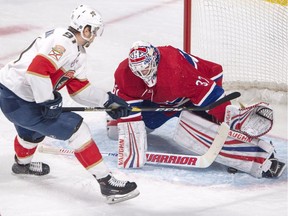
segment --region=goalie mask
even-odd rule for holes
[[[71,18],[70,26],[81,33],[82,38],[90,43],[90,40],[95,36],[101,36],[103,32],[104,28],[104,23],[103,25],[102,17],[99,12],[92,8],[92,7],[85,5],[81,5],[74,9],[72,13]],[[83,33],[83,31],[86,26],[91,26],[91,36],[90,38],[86,38]]]
[[[129,63],[129,66],[131,70],[135,75],[139,77],[146,83],[148,87],[152,87],[156,84],[157,78],[157,69],[160,58],[160,54],[158,48],[155,47],[148,42],[138,41],[133,44],[131,49],[130,50],[128,59]]]

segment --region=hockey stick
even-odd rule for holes
[[[134,112],[153,111],[181,111],[185,110],[194,111],[202,111],[209,110],[218,106],[226,102],[234,99],[240,97],[241,94],[238,92],[234,92],[227,95],[215,102],[203,107],[137,107],[133,106],[131,111]],[[75,111],[110,111],[113,109],[102,107],[63,107],[62,110],[64,112]]]
[[[147,159],[146,163],[148,164],[174,166],[187,167],[202,168],[206,168],[210,166],[214,161],[218,155],[222,148],[227,138],[229,130],[229,126],[225,123],[223,123],[219,126],[216,137],[215,137],[213,142],[208,150],[204,155],[198,156],[190,155],[176,154],[166,153],[150,152],[146,152],[146,159]],[[67,155],[71,156],[74,155],[74,151],[72,150],[60,148],[56,148],[45,146],[39,146],[38,151],[44,153],[63,155]],[[119,153],[102,152],[101,154],[104,156],[108,156],[117,157]]]

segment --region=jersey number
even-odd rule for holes
[[[196,85],[208,86],[209,85],[209,81],[206,79],[200,76],[198,76],[198,80],[196,81]]]

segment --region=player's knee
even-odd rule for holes
[[[77,131],[75,131],[75,132],[68,141],[70,146],[74,149],[78,149],[82,147],[86,143],[90,140],[92,139],[90,130],[88,126],[85,122],[81,122]]]
[[[27,142],[32,143],[39,143],[43,141],[45,137],[46,136],[36,137],[29,137],[25,136],[27,137],[23,136],[19,136],[21,139]]]

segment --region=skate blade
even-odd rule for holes
[[[132,191],[127,194],[123,195],[115,195],[107,196],[106,198],[106,202],[109,204],[113,204],[121,202],[132,199],[133,198],[137,197],[140,193],[139,191],[135,189],[135,190]]]

